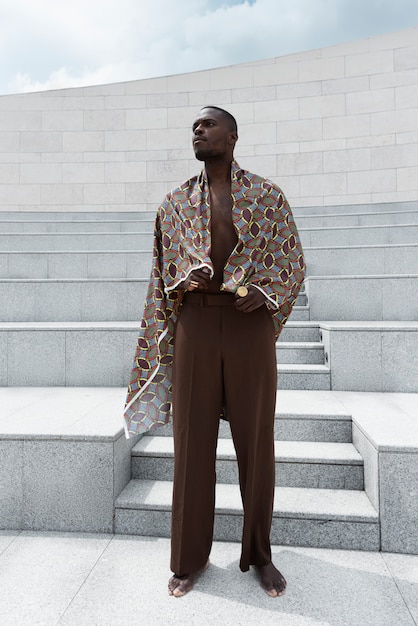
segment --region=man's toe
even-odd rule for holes
[[[274,583],[274,587],[277,596],[281,596],[284,595],[286,588],[286,582],[284,578],[283,578],[276,580]]]
[[[279,595],[277,589],[273,587],[274,588],[268,589],[265,586],[264,588],[267,594],[271,597],[276,597]]]
[[[176,597],[181,597],[185,595],[186,591],[179,586],[173,590],[172,595]]]

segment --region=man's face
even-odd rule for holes
[[[205,161],[214,157],[221,157],[232,153],[236,138],[236,134],[230,130],[228,119],[219,111],[209,108],[201,110],[192,127],[193,133],[193,147],[197,160]]]

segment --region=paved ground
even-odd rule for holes
[[[290,626],[348,625],[353,626],[412,626],[418,624],[418,556],[303,548],[273,547],[274,560],[288,579],[288,590],[284,598],[270,599],[259,587],[253,571],[243,574],[238,569],[239,545],[231,543],[214,543],[210,566],[191,593],[180,599],[167,596],[169,540],[143,537],[57,533],[0,531],[0,625],[5,626],[58,625],[62,626],[189,625],[195,626],[232,624]]]

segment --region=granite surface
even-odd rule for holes
[[[6,624],[35,624],[69,626],[87,626],[93,624],[126,626],[141,619],[141,623],[208,626],[214,623],[243,625],[262,622],[270,626],[316,626],[320,624],[338,626],[366,624],[384,626],[414,626],[417,622],[418,574],[418,557],[390,554],[290,547],[272,545],[273,560],[287,579],[287,593],[279,599],[272,599],[261,590],[254,570],[244,573],[239,571],[240,546],[225,542],[215,542],[212,549],[210,566],[197,582],[194,590],[183,599],[172,598],[166,592],[169,575],[169,540],[163,538],[102,535],[27,532],[12,534],[0,531],[0,620]]]

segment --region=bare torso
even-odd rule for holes
[[[221,185],[211,186],[210,191],[211,225],[211,250],[210,255],[214,268],[215,272],[213,277],[209,284],[208,291],[213,292],[218,292],[223,281],[223,272],[226,262],[237,243],[237,234],[232,219],[232,210],[233,202],[231,194],[230,181]]]

